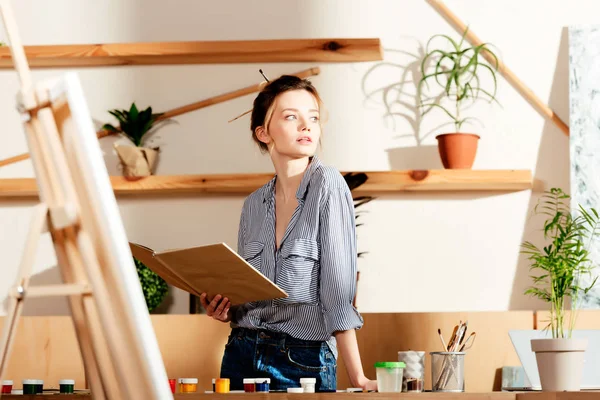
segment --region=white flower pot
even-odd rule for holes
[[[588,344],[587,339],[572,339],[532,339],[531,342],[532,351],[535,352],[536,356],[542,391],[580,391],[584,359],[584,354]]]

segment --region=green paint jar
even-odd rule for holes
[[[43,392],[43,380],[36,380],[36,393],[38,394],[42,394]]]
[[[37,380],[25,379],[26,380],[22,380],[23,390],[23,394],[37,394]]]
[[[63,379],[59,381],[60,391],[61,395],[63,393],[70,393],[70,394],[74,393],[74,387],[75,381],[71,379]]]

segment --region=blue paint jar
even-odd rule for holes
[[[270,382],[271,384],[270,378],[255,378],[255,388],[256,392],[269,392],[270,388]]]

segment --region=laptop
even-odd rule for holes
[[[524,370],[525,374],[525,387],[510,387],[502,388],[502,390],[513,391],[532,391],[541,390],[541,386],[535,353],[531,349],[531,339],[552,338],[552,333],[548,330],[509,330],[509,335]],[[572,330],[572,338],[588,338],[588,346],[584,355],[584,363],[582,379],[581,390],[600,390],[600,330]]]

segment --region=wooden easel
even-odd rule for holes
[[[103,186],[89,185],[91,179],[109,179],[105,171],[86,171],[79,157],[88,155],[75,152],[82,117],[87,111],[84,101],[81,91],[73,95],[73,87],[78,88],[78,77],[72,75],[34,85],[8,0],[0,0],[0,11],[8,36],[12,55],[21,85],[17,98],[18,108],[23,117],[25,131],[39,189],[41,203],[35,207],[16,284],[10,295],[10,303],[0,343],[0,379],[5,371],[24,302],[27,298],[49,296],[68,296],[72,316],[90,389],[94,399],[173,399],[145,303],[140,307],[143,297],[140,289],[123,278],[124,273],[136,273],[131,256],[127,265],[123,250],[116,255],[115,243],[107,222],[102,220],[94,190]],[[50,232],[64,284],[58,285],[31,287],[29,283],[39,239],[44,232]],[[129,248],[126,239],[122,246]]]

